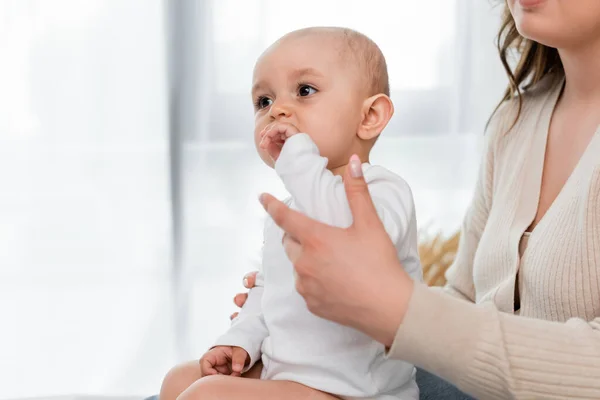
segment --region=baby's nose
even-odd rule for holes
[[[292,109],[290,105],[286,103],[280,102],[281,103],[276,103],[272,105],[271,110],[271,116],[276,119],[287,118],[289,118],[292,114]]]

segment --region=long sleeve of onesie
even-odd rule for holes
[[[213,346],[235,346],[243,348],[249,355],[250,359],[250,363],[244,368],[243,373],[248,370],[261,358],[261,348],[263,340],[268,336],[268,331],[263,317],[262,308],[262,296],[264,289],[264,282],[262,273],[259,273],[256,278],[256,286],[250,291],[246,302],[236,318],[232,322],[230,329],[215,342]]]
[[[352,216],[347,199],[342,179],[327,169],[328,159],[321,156],[317,147],[308,134],[300,133],[287,139],[275,165],[275,169],[291,196],[295,207],[309,217],[334,226],[347,227],[352,224]],[[408,273],[416,279],[421,279],[422,273],[417,250],[417,236],[415,212],[412,193],[407,183],[397,175],[381,167],[363,164],[363,170],[373,202],[389,236],[395,244],[406,242],[406,246],[401,246],[400,258],[404,260],[403,264]]]

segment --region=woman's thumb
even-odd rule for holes
[[[378,221],[378,216],[369,192],[368,187],[363,175],[362,164],[358,155],[353,155],[350,159],[348,167],[345,172],[344,183],[346,194],[353,218],[354,225],[359,226],[362,224],[370,223],[374,217]]]

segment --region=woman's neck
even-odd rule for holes
[[[568,49],[559,49],[559,53],[564,67],[567,83],[565,87],[564,97],[568,97],[572,100],[579,102],[590,103],[596,103],[600,102],[600,38],[594,42],[578,48]]]

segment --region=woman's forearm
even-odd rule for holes
[[[491,399],[496,398],[600,398],[600,318],[590,322],[575,319],[562,323],[520,317],[498,311],[493,304],[475,305],[432,290],[422,285],[417,285],[390,351],[390,357],[405,360],[425,369],[453,383],[462,390],[479,398]]]
[[[366,297],[360,307],[356,311],[351,321],[347,324],[361,331],[389,348],[394,341],[398,328],[401,324],[412,294],[415,283],[403,270],[399,273],[389,277],[378,289],[373,296]],[[398,262],[398,269],[402,268]]]

